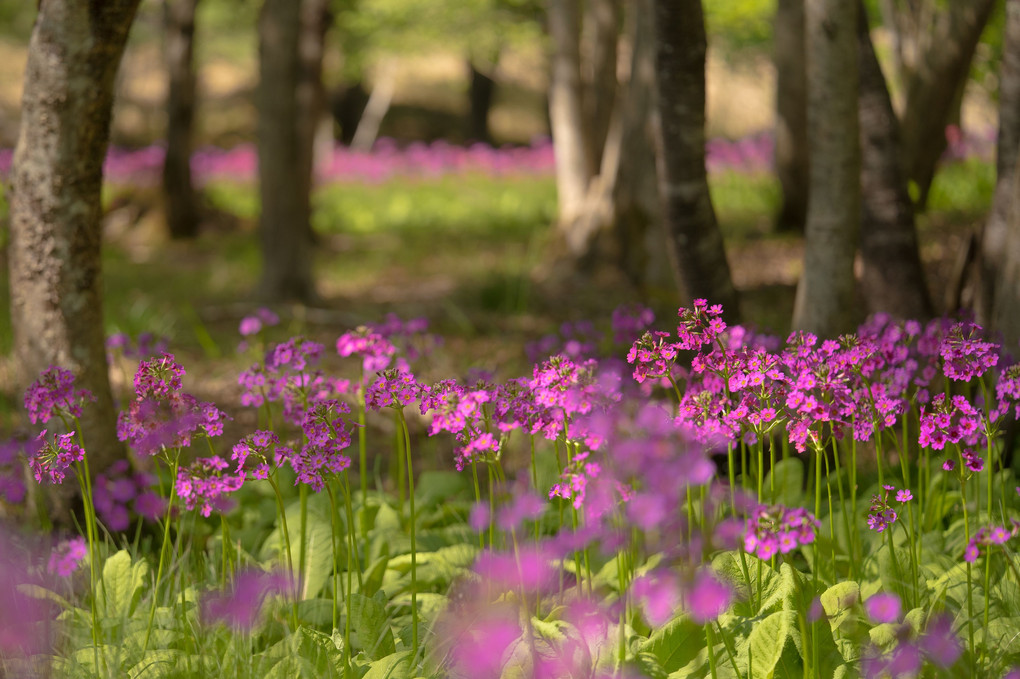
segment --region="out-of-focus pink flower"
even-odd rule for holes
[[[700,624],[708,622],[715,619],[729,607],[733,599],[733,593],[730,587],[720,581],[707,569],[702,569],[696,576],[686,595],[685,601],[691,619]]]
[[[88,549],[84,538],[80,537],[64,540],[55,547],[50,556],[47,568],[48,572],[64,577],[69,576],[88,555]]]
[[[288,579],[282,574],[257,571],[248,571],[237,574],[233,587],[228,590],[209,594],[203,597],[201,607],[203,620],[212,623],[222,623],[238,631],[250,632],[257,624],[262,605],[266,597],[275,593],[285,594],[289,589]]]
[[[899,597],[895,593],[880,592],[870,597],[865,603],[865,608],[870,618],[877,623],[893,623],[898,622],[901,610],[901,602]]]

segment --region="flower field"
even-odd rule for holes
[[[344,332],[328,347],[304,337],[276,338],[278,317],[264,309],[243,319],[239,329],[250,364],[237,378],[241,406],[256,426],[228,440],[224,426],[243,416],[186,393],[187,367],[150,338],[113,337],[109,350],[118,363],[137,366],[118,421],[118,433],[150,471],[113,467],[90,482],[88,449],[76,422],[90,401],[68,372],[51,368],[25,393],[25,408],[42,433],[0,451],[3,500],[16,505],[36,489],[20,480],[19,460],[28,459],[36,484],[77,483],[84,498],[80,535],[51,546],[7,527],[0,552],[0,662],[5,676],[256,677],[1002,677],[1020,663],[1020,576],[1014,551],[1020,526],[1011,439],[1020,400],[1020,367],[967,319],[897,323],[873,317],[853,335],[828,340],[797,332],[785,340],[725,325],[721,308],[700,300],[660,324],[644,307],[621,307],[610,318],[572,324],[528,349],[535,360],[530,375],[430,375],[440,343],[422,319],[386,321]],[[453,452],[443,469],[419,470],[417,449],[431,438],[447,439]]]

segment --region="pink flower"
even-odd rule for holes
[[[901,603],[899,598],[896,594],[890,593],[880,592],[869,598],[865,603],[866,610],[870,618],[877,623],[893,623],[899,620],[901,609]]]
[[[685,600],[689,615],[695,623],[703,624],[715,619],[729,607],[733,599],[733,592],[729,587],[721,582],[707,569],[702,569],[695,577],[694,581],[687,592]]]
[[[76,569],[80,563],[88,554],[88,549],[84,538],[80,537],[81,536],[60,542],[51,553],[47,568],[48,572],[56,574],[62,577],[67,577]]]

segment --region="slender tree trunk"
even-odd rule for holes
[[[774,63],[777,76],[776,104],[775,165],[782,193],[782,205],[776,220],[777,229],[803,232],[807,213],[809,177],[809,159],[807,133],[807,103],[804,16],[804,0],[778,0],[774,25]]]
[[[328,0],[301,0],[301,32],[299,38],[299,72],[297,88],[297,114],[301,191],[307,193],[310,199],[315,184],[316,148],[315,141],[326,113],[326,98],[322,75],[326,35],[332,19]],[[309,219],[305,222],[307,241],[314,246],[316,239],[311,223],[311,211],[309,207]]]
[[[853,263],[857,244],[861,206],[858,120],[857,3],[843,0],[816,0],[806,3],[805,17],[809,91],[808,132],[811,151],[809,201],[807,218],[804,269],[796,294],[793,327],[825,337],[834,337],[853,328],[856,320],[856,301]]]
[[[494,79],[486,72],[477,67],[474,59],[468,58],[467,63],[469,74],[469,103],[468,126],[468,139],[473,142],[492,143],[488,120],[494,98],[496,83]]]
[[[293,0],[265,0],[259,17],[260,79],[257,92],[259,173],[261,203],[260,230],[263,264],[258,297],[269,300],[295,300],[311,303],[317,299],[311,271],[312,247],[310,236],[310,189],[311,139],[302,116],[302,106],[307,105],[307,92],[302,88],[302,53],[299,48],[304,3]]]
[[[1009,234],[1010,215],[1015,197],[1013,176],[1020,148],[1020,0],[1007,0],[1003,51],[999,77],[999,123],[996,152],[997,181],[992,205],[982,234],[979,278],[975,306],[978,322],[987,325],[994,324],[995,289],[1002,267]]]
[[[198,234],[199,220],[198,200],[193,187],[190,161],[192,152],[193,128],[196,92],[196,80],[194,68],[194,48],[195,16],[198,0],[165,0],[166,61],[169,78],[167,100],[167,144],[162,179],[167,227],[172,238],[180,239],[193,238]]]
[[[551,57],[551,74],[549,100],[550,116],[556,159],[556,179],[560,230],[568,235],[570,228],[582,213],[592,168],[584,133],[585,127],[580,58],[580,11],[578,0],[549,0],[547,13],[549,33],[553,50]]]
[[[865,8],[862,2],[858,7],[859,80],[860,84],[859,105],[862,210],[861,233],[861,288],[868,313],[886,312],[900,319],[927,319],[934,314],[923,267],[920,261],[913,208],[899,164],[899,129],[886,84],[872,44]]]
[[[656,0],[654,7],[657,82],[660,120],[659,131],[659,183],[668,243],[683,298],[687,301],[696,298],[706,298],[712,303],[722,304],[732,318],[739,318],[738,298],[732,282],[722,239],[710,197],[705,164],[705,71],[707,44],[701,0]]]
[[[617,92],[617,66],[619,31],[618,9],[616,0],[587,0],[584,4],[583,23],[581,30],[581,54],[583,89],[584,133],[587,145],[586,156],[589,162],[589,176],[595,176],[599,172]]]
[[[10,182],[10,241],[8,253],[14,349],[22,386],[35,379],[39,372],[53,364],[73,370],[80,385],[92,391],[97,400],[84,410],[81,426],[93,471],[102,470],[125,453],[115,433],[115,415],[105,356],[101,285],[101,201],[102,165],[108,145],[115,76],[139,0],[108,0],[101,3],[78,0],[46,0],[41,3],[29,45],[21,119]]]
[[[948,10],[940,13],[931,32],[929,45],[922,57],[916,60],[914,69],[907,80],[905,105],[901,116],[902,150],[902,164],[908,179],[916,184],[918,191],[917,205],[923,210],[939,159],[946,147],[945,130],[960,92],[965,85],[975,48],[997,0],[968,0],[964,2],[950,2]]]

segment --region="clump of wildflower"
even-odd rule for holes
[[[938,394],[932,400],[929,407],[921,406],[919,444],[940,450],[948,443],[958,443],[962,441],[969,445],[977,445],[981,434],[981,416],[977,409],[962,395],[955,395],[947,400],[945,394]]]
[[[85,402],[96,400],[91,392],[85,389],[74,389],[75,377],[69,370],[52,366],[41,373],[38,379],[29,386],[24,395],[24,404],[32,424],[45,424],[54,416],[73,417],[81,417],[82,407]]]
[[[411,372],[394,369],[389,369],[379,373],[376,379],[368,388],[365,396],[367,409],[380,410],[385,407],[401,408],[416,400],[420,392],[421,387]]]
[[[687,350],[698,350],[703,346],[712,344],[728,327],[721,317],[723,310],[722,305],[709,305],[706,299],[695,299],[691,308],[679,308],[678,314],[680,321],[677,331],[678,340],[677,348]]]
[[[231,589],[202,596],[201,608],[202,618],[208,624],[220,623],[241,632],[250,632],[255,628],[265,599],[272,594],[277,593],[286,594],[290,588],[287,577],[281,574],[256,571],[245,571],[237,574]]]
[[[889,485],[884,485],[881,493],[873,496],[867,521],[868,528],[880,533],[884,531],[888,526],[896,522],[898,518],[898,513],[890,506],[889,499],[890,494],[896,491],[896,487]]]
[[[240,474],[247,468],[251,468],[251,474],[254,479],[267,479],[270,469],[270,461],[279,464],[271,450],[280,443],[278,436],[274,432],[263,430],[257,430],[233,446],[231,458],[236,462],[235,473]],[[249,464],[250,458],[253,464]]]
[[[744,550],[766,561],[778,553],[786,554],[798,547],[814,542],[816,529],[820,526],[820,522],[804,508],[789,508],[779,505],[771,507],[759,504],[751,513],[747,520],[744,541]]]
[[[140,363],[134,379],[136,398],[118,417],[117,431],[119,440],[129,442],[138,453],[154,455],[166,447],[177,448],[190,446],[193,435],[218,436],[222,434],[224,422],[230,418],[212,403],[199,401],[189,394],[183,392],[181,380],[184,370],[171,354],[165,353],[161,356]]]
[[[456,471],[462,471],[473,462],[485,462],[498,460],[500,452],[500,443],[490,432],[482,432],[468,439],[466,445],[458,449],[455,460]]]
[[[357,355],[362,356],[362,368],[365,375],[369,375],[388,368],[397,350],[393,344],[379,333],[367,327],[363,326],[355,330],[342,335],[337,339],[336,346],[337,353],[342,357]]]
[[[176,491],[188,510],[199,508],[201,514],[206,517],[210,516],[214,508],[220,507],[225,495],[240,489],[245,479],[245,474],[233,474],[227,471],[230,465],[220,457],[214,456],[210,458],[198,458],[190,466],[179,468],[176,483]]]
[[[982,375],[997,364],[999,345],[982,340],[982,327],[968,321],[961,321],[954,324],[942,339],[939,348],[939,353],[943,360],[943,373],[950,379],[965,382]]]
[[[42,442],[42,447],[30,460],[30,467],[37,482],[42,483],[44,478],[55,484],[61,484],[66,476],[65,471],[75,463],[83,460],[85,455],[84,449],[73,441],[75,432],[54,435],[52,440],[46,438],[47,431],[43,430],[36,439]]]
[[[1010,528],[1001,525],[982,527],[973,535],[965,548],[964,559],[968,562],[974,562],[980,556],[981,548],[986,548],[993,545],[1002,545],[1020,532],[1020,527],[1015,521]]]
[[[669,340],[671,334],[661,331],[648,331],[634,342],[627,356],[627,363],[634,364],[633,379],[642,384],[645,380],[659,378],[669,375],[677,357],[677,346]]]
[[[559,497],[571,501],[573,508],[578,509],[584,504],[588,482],[601,474],[601,465],[589,459],[591,454],[589,451],[583,451],[572,457],[569,467],[565,468],[560,477],[561,481],[553,485],[549,492],[549,498]]]
[[[48,572],[65,578],[75,571],[88,554],[88,548],[84,538],[79,536],[59,543],[51,553],[47,567]]]

